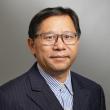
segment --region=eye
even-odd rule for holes
[[[54,35],[50,34],[52,35],[45,35],[43,38],[46,40],[54,40]]]
[[[70,35],[63,35],[64,39],[69,40],[70,40],[74,38],[74,36]]]

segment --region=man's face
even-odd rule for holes
[[[79,40],[73,45],[68,45],[64,43],[60,37],[57,40],[53,45],[45,45],[42,43],[41,36],[40,36],[33,41],[32,39],[28,39],[28,43],[30,48],[31,48],[32,53],[36,55],[37,61],[40,65],[45,71],[57,73],[58,72],[67,72],[70,68],[75,59],[77,54],[77,50],[79,42]],[[70,17],[66,15],[62,15],[64,16],[53,16],[46,19],[41,23],[40,28],[38,33],[45,33],[50,32],[58,34],[61,34],[68,31],[71,32],[75,33],[76,31],[73,23]]]

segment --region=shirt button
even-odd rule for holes
[[[62,93],[65,93],[65,90],[64,89],[60,89],[61,94]]]

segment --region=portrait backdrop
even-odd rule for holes
[[[88,78],[93,80],[100,84],[103,88],[105,93],[106,100],[107,110],[109,110],[110,106],[110,11],[110,0],[0,0],[0,85],[1,85],[14,78],[21,75],[22,74],[27,71],[34,62],[35,60],[28,48],[27,44],[28,32],[28,28],[30,21],[35,14],[41,10],[48,7],[59,6],[69,7],[73,9],[78,14],[81,28],[82,32],[80,42],[80,46],[77,59],[75,63],[72,67],[72,70],[79,73],[84,76],[88,77]]]

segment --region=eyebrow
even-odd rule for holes
[[[64,31],[62,33],[57,33],[56,31],[48,31],[48,32],[39,33],[35,35],[39,35],[39,34],[55,34],[56,32],[57,34],[68,33],[69,32],[69,33],[75,33],[71,31]],[[75,32],[76,33],[76,32]]]

